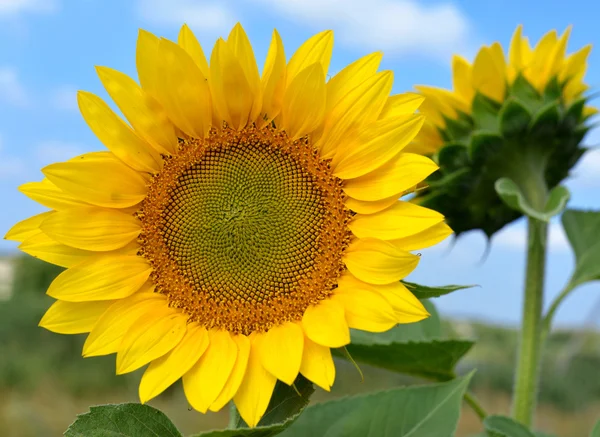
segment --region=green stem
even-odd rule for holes
[[[544,281],[546,247],[548,228],[548,224],[528,217],[528,236],[527,263],[525,285],[525,290],[519,351],[517,359],[517,364],[512,411],[515,419],[528,427],[532,425],[538,389],[540,360],[541,354],[542,316]]]
[[[471,394],[468,392],[464,394],[463,398],[464,400],[472,409],[478,416],[482,421],[486,418],[488,414],[487,413],[479,403],[475,397]]]
[[[233,401],[231,401],[229,405],[229,419],[228,428],[231,429],[236,429],[240,427],[241,419],[241,417]]]
[[[542,321],[542,343],[544,343],[546,339],[550,332],[553,319],[556,312],[558,308],[564,300],[571,292],[575,288],[569,282],[561,292],[554,300],[548,310]]]

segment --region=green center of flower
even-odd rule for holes
[[[181,140],[179,153],[166,159],[164,168],[150,184],[149,193],[138,214],[142,222],[141,253],[154,267],[152,278],[158,292],[166,294],[172,306],[185,309],[191,320],[208,326],[245,334],[258,330],[264,331],[285,321],[299,321],[308,306],[329,297],[344,269],[342,254],[350,239],[348,227],[350,212],[344,205],[344,197],[340,180],[333,176],[328,163],[321,160],[307,140],[290,141],[285,134],[270,128],[257,129],[252,127],[239,132],[229,129],[213,131],[206,140]]]

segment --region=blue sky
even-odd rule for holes
[[[597,18],[600,13],[600,4],[591,0],[530,0],[474,1],[327,0],[133,0],[0,0],[0,199],[0,235],[16,222],[43,210],[20,194],[16,188],[24,182],[41,179],[40,168],[49,163],[103,147],[90,132],[77,111],[75,91],[81,88],[107,97],[95,74],[94,65],[106,65],[135,76],[135,45],[137,29],[141,27],[174,40],[182,23],[187,22],[196,33],[208,53],[217,36],[226,36],[234,22],[241,21],[253,42],[257,59],[263,61],[274,26],[281,32],[288,56],[301,42],[315,32],[330,28],[336,32],[336,44],[330,72],[334,73],[356,58],[375,50],[385,51],[383,67],[395,72],[394,92],[410,90],[416,83],[449,87],[451,82],[449,63],[452,53],[460,53],[471,59],[479,44],[499,41],[506,47],[517,24],[524,24],[525,34],[535,41],[548,30],[556,28],[560,31],[572,23],[571,51],[590,43],[600,46]],[[448,242],[423,252],[421,265],[410,279],[429,284],[478,284],[482,286],[436,300],[442,312],[455,316],[485,319],[503,323],[515,323],[520,317],[520,298],[523,278],[525,238],[524,223],[519,221],[495,236],[489,258],[481,265],[486,243],[482,236],[475,233],[463,236],[450,251]],[[600,209],[600,150],[588,154],[577,167],[567,185],[573,191],[570,207]],[[551,225],[547,286],[549,299],[560,291],[573,267],[573,257],[558,223]],[[557,321],[562,324],[581,324],[587,319],[593,303],[600,299],[600,284],[590,284],[577,291],[560,310]],[[600,50],[599,46],[589,61],[588,82],[597,91],[600,87]],[[16,244],[0,240],[0,252],[14,252]],[[593,131],[586,140],[589,145],[600,143],[600,131]]]

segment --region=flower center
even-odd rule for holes
[[[166,159],[164,170],[154,178],[138,215],[142,221],[142,253],[154,267],[153,280],[158,291],[168,296],[171,306],[181,308],[189,314],[191,321],[196,321],[209,328],[222,328],[234,333],[248,334],[254,331],[265,331],[275,324],[300,320],[307,307],[330,295],[344,267],[341,256],[351,237],[347,225],[351,213],[345,207],[341,181],[332,175],[328,163],[321,160],[306,138],[291,142],[285,134],[269,127],[261,129],[250,127],[239,132],[226,128],[222,132],[213,131],[206,140],[182,140],[178,155]]]

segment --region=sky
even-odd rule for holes
[[[568,51],[574,51],[590,43],[596,46],[589,61],[587,81],[594,91],[600,89],[600,34],[597,22],[600,4],[593,0],[505,0],[499,1],[373,0],[77,0],[0,0],[0,234],[4,234],[14,223],[42,211],[42,207],[17,192],[18,185],[43,178],[39,170],[46,165],[89,151],[101,150],[102,146],[89,130],[77,110],[76,93],[79,89],[90,91],[108,99],[94,71],[95,64],[108,66],[135,76],[135,46],[138,28],[142,28],[174,40],[184,21],[192,28],[208,54],[217,37],[225,37],[236,22],[241,22],[252,41],[259,64],[264,61],[273,28],[277,28],[283,39],[288,57],[308,36],[325,29],[334,29],[336,41],[330,71],[332,75],[356,58],[381,49],[385,54],[381,68],[395,71],[394,92],[410,91],[417,84],[451,87],[450,60],[453,52],[472,59],[480,45],[498,41],[506,48],[516,26],[523,23],[525,35],[535,42],[547,31],[556,28],[561,32],[569,25],[574,25]],[[479,286],[435,300],[441,312],[454,317],[487,320],[497,323],[514,324],[519,321],[525,257],[525,223],[521,219],[494,236],[489,256],[483,261],[487,240],[476,232],[463,235],[453,244],[449,241],[421,252],[421,264],[408,279],[429,285],[474,284]],[[588,152],[566,183],[572,194],[569,208],[600,209],[600,150]],[[573,268],[573,256],[558,220],[551,224],[546,281],[547,304],[564,286]],[[600,317],[590,310],[600,299],[600,283],[593,283],[576,290],[559,311],[556,320],[558,325],[600,324]],[[15,253],[17,244],[0,239],[0,253]],[[600,130],[593,130],[585,141],[588,146],[600,145]]]

